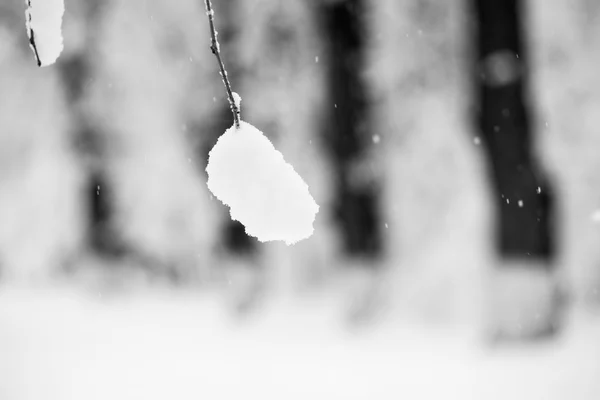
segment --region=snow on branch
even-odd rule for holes
[[[25,12],[26,21],[26,25],[30,46],[34,53],[37,63],[41,67],[51,65],[57,60],[63,49],[63,41],[61,29],[64,10],[64,0],[26,0],[27,8]]]
[[[231,218],[240,222],[245,226],[247,234],[255,237],[262,242],[280,240],[289,245],[310,237],[313,232],[313,223],[319,208],[309,192],[308,186],[263,133],[249,123],[242,121],[239,129],[233,126],[224,133],[210,152],[208,165],[206,170],[209,177],[207,185],[210,190],[217,198],[230,207]]]
[[[206,169],[208,176],[207,186],[214,196],[230,208],[230,217],[244,224],[247,234],[255,237],[262,242],[283,240],[288,246],[309,237],[313,234],[313,226],[319,207],[310,194],[308,186],[290,164],[285,161],[283,156],[260,130],[240,118],[241,97],[232,90],[221,56],[214,21],[214,11],[210,0],[205,0],[205,4],[211,32],[211,51],[216,56],[234,119],[234,125],[221,135],[209,154],[208,164]]]

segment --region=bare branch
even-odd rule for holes
[[[209,21],[209,25],[211,33],[211,43],[210,48],[212,52],[216,57],[219,65],[220,71],[230,105],[231,111],[232,111],[236,128],[240,128],[240,110],[236,103],[227,74],[225,67],[220,54],[220,49],[217,37],[217,33],[214,22],[214,9],[213,11],[211,0],[205,0],[206,13]]]

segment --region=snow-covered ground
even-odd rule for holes
[[[597,399],[600,392],[600,318],[580,312],[572,315],[565,334],[556,342],[526,346],[492,348],[482,342],[474,326],[429,326],[404,317],[388,318],[373,326],[350,330],[339,323],[333,298],[312,296],[307,300],[275,301],[251,318],[243,320],[228,317],[214,295],[159,289],[139,290],[136,294],[109,296],[71,288],[35,289],[4,285],[0,289],[0,398],[9,400],[180,399],[238,399],[242,398],[279,399],[497,399],[530,400]]]

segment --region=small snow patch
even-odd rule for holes
[[[241,101],[242,101],[241,97],[238,93],[234,92],[232,94],[235,106],[238,110],[238,111],[241,110]]]

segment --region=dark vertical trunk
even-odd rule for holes
[[[321,18],[322,37],[326,41],[327,67],[327,98],[323,134],[326,146],[332,160],[336,180],[334,205],[336,220],[340,228],[345,252],[351,255],[365,255],[374,258],[381,253],[382,244],[378,208],[378,194],[373,182],[358,182],[355,176],[356,166],[361,164],[365,156],[365,149],[369,145],[372,134],[366,83],[362,77],[366,55],[367,34],[366,29],[365,4],[363,0],[348,0],[323,5],[318,14]]]
[[[518,0],[471,0],[478,28],[476,53],[477,57],[476,93],[477,97],[477,123],[486,153],[493,189],[493,196],[497,215],[496,232],[497,248],[501,258],[528,258],[551,261],[556,251],[554,223],[555,213],[552,188],[534,156],[532,115],[527,101],[528,93],[528,56],[523,38],[522,3]]]
[[[87,175],[87,181],[83,200],[87,206],[87,226],[86,241],[89,249],[99,255],[106,256],[114,256],[121,255],[123,249],[116,237],[112,228],[112,206],[110,192],[110,183],[108,179],[104,164],[105,146],[102,133],[95,128],[89,118],[89,112],[83,104],[86,95],[85,88],[94,79],[93,62],[93,52],[97,22],[99,21],[101,10],[94,2],[85,2],[82,6],[83,10],[80,16],[85,22],[86,32],[86,46],[84,50],[62,57],[57,64],[65,89],[66,98],[71,115],[73,130],[72,134],[75,149],[86,169]]]

